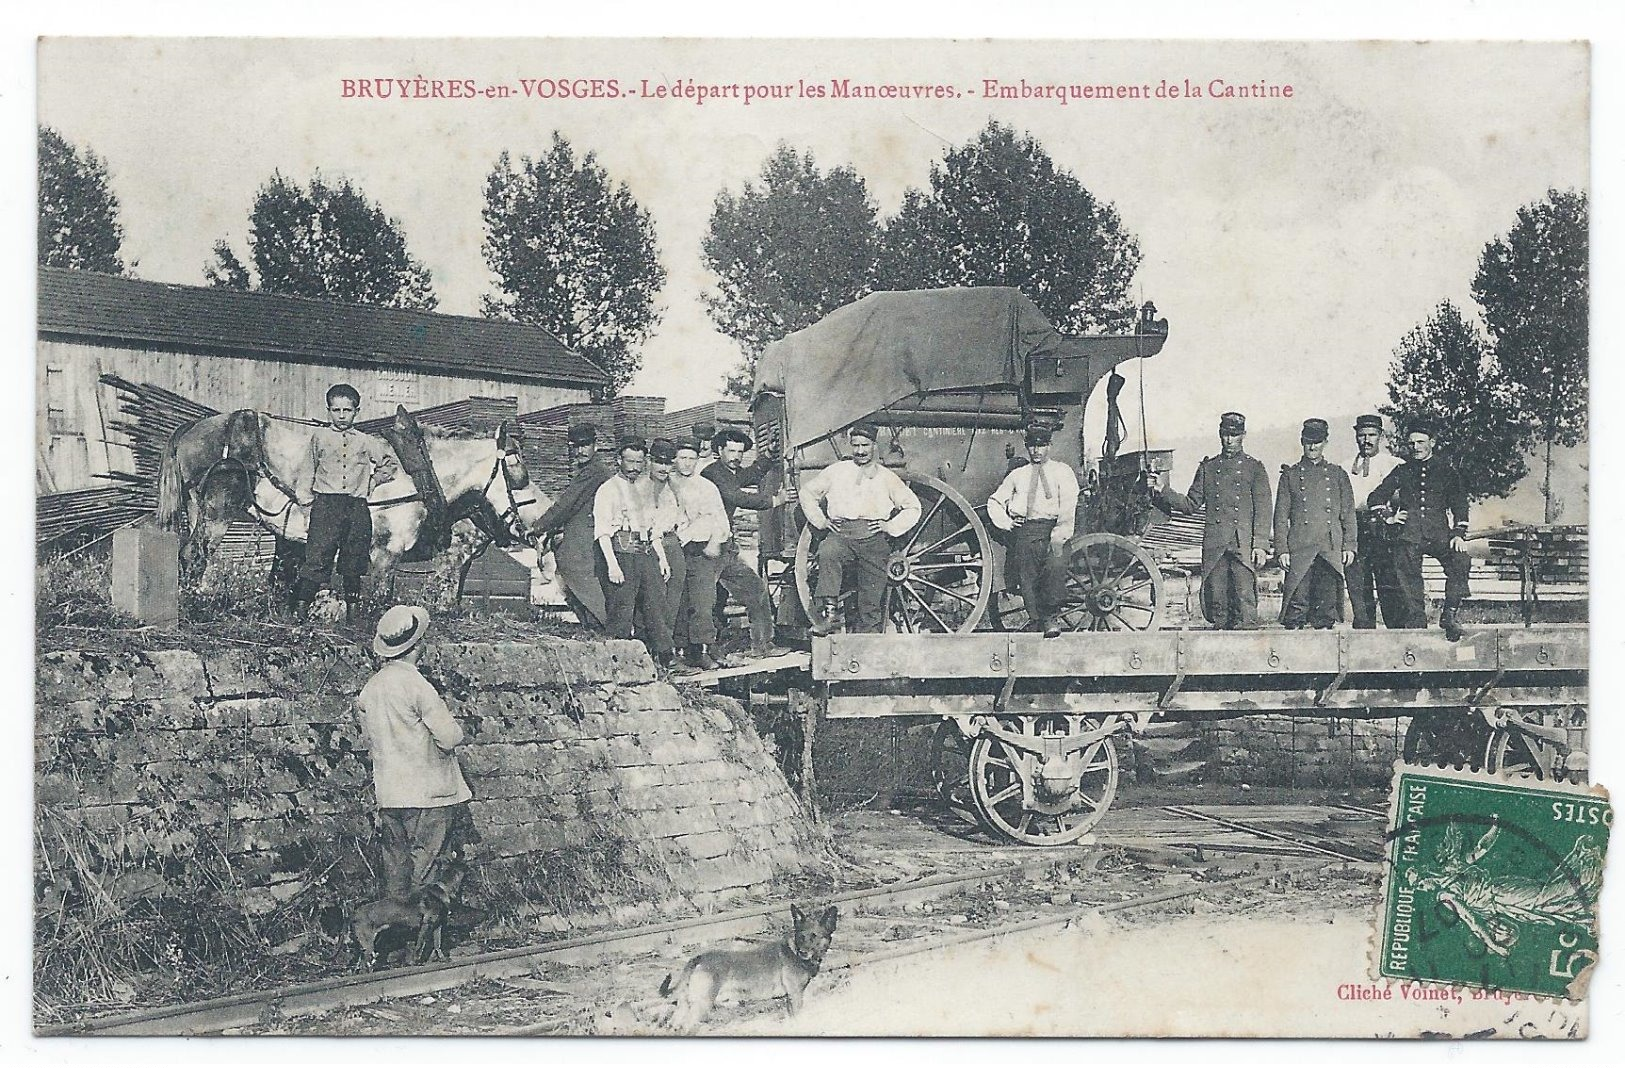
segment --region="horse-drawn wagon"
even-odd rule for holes
[[[843,429],[862,419],[881,427],[880,452],[922,499],[922,519],[891,545],[883,633],[815,637],[811,669],[830,718],[939,717],[940,788],[967,805],[994,836],[1038,846],[1076,842],[1103,818],[1119,786],[1119,745],[1183,722],[1276,713],[1344,718],[1411,718],[1403,749],[1408,760],[1458,763],[1548,777],[1585,775],[1588,631],[1584,626],[1485,627],[1458,644],[1433,631],[1159,631],[1164,608],[1158,563],[1138,540],[1146,519],[1142,473],[1167,461],[1151,453],[1117,457],[1110,429],[1098,468],[1086,473],[1075,536],[1065,547],[1069,596],[1059,639],[1027,633],[1004,581],[1003,553],[985,521],[985,501],[1015,461],[1016,431],[1035,421],[1055,426],[1053,457],[1079,468],[1084,460],[1083,415],[1092,392],[1109,375],[1108,401],[1121,385],[1117,364],[1160,352],[1169,331],[1147,305],[1130,334],[1067,338],[1013,289],[962,289],[872,295],[767,348],[759,365],[753,409],[757,440],[792,482],[840,458]],[[790,606],[810,613],[815,536],[790,505],[763,518],[761,567],[797,595]]]

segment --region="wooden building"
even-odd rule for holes
[[[109,442],[110,396],[97,382],[104,372],[169,390],[220,410],[251,408],[297,417],[323,417],[325,391],[334,382],[348,381],[362,393],[362,419],[391,413],[398,403],[415,411],[477,398],[504,398],[520,413],[594,402],[608,384],[607,376],[544,329],[531,325],[418,311],[343,304],[299,297],[167,284],[65,269],[38,269],[37,432],[37,490],[52,493],[100,485],[97,473],[134,470],[128,450]]]

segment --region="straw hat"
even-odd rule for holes
[[[387,610],[379,620],[373,643],[373,650],[379,656],[387,659],[400,657],[408,653],[419,644],[429,626],[430,616],[426,609],[417,606],[397,605]]]

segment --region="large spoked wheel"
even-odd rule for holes
[[[969,775],[971,742],[953,719],[944,719],[934,728],[930,749],[930,774],[933,787],[941,800],[952,813],[971,823],[979,823],[971,796]]]
[[[991,591],[987,576],[991,543],[983,523],[967,500],[948,484],[929,476],[898,472],[922,502],[922,519],[905,535],[892,541],[883,600],[883,629],[887,632],[924,633],[962,633],[974,630],[986,612]],[[824,536],[810,527],[803,528],[796,549],[795,574],[797,590],[808,619],[827,624],[813,595],[818,569],[815,535]],[[850,583],[845,598],[850,603]]]
[[[1076,538],[1068,543],[1067,603],[1058,615],[1063,629],[1074,631],[1154,630],[1160,626],[1163,601],[1163,582],[1161,572],[1153,559],[1133,540],[1109,533],[1095,533]]]
[[[1017,843],[1040,846],[1072,844],[1089,832],[1105,814],[1115,796],[1119,776],[1117,751],[1101,720],[1073,713],[1001,718],[987,727],[971,746],[970,787],[976,814],[989,834]]]
[[[1525,722],[1524,728],[1508,725],[1492,729],[1485,749],[1482,766],[1489,772],[1554,781],[1586,782],[1588,777],[1588,763],[1584,740],[1587,714],[1584,709],[1546,711]]]

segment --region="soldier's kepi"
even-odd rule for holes
[[[1074,471],[1065,464],[1048,459],[1053,430],[1046,426],[1033,426],[1026,429],[1024,439],[1030,462],[1011,471],[986,502],[990,522],[1007,533],[1006,579],[1022,596],[1032,629],[1042,629],[1046,637],[1059,636],[1060,628],[1056,615],[1064,601],[1066,575],[1063,548],[1074,532],[1079,487]]]
[[[1155,495],[1160,505],[1171,510],[1192,513],[1205,510],[1202,568],[1202,596],[1204,616],[1219,629],[1246,629],[1257,625],[1257,596],[1256,573],[1267,559],[1271,533],[1271,498],[1268,476],[1262,464],[1243,450],[1246,428],[1245,416],[1229,411],[1219,418],[1220,453],[1201,461],[1188,494],[1182,495],[1160,486]]]

